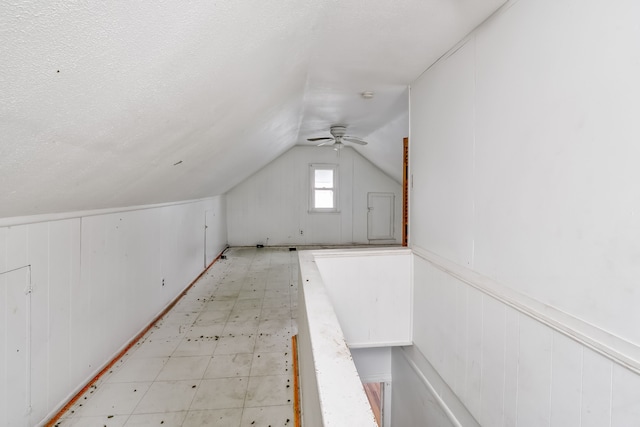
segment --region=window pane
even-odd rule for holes
[[[333,188],[333,169],[315,169],[315,188]]]
[[[314,208],[330,208],[330,209],[334,208],[333,190],[315,190],[315,204]]]

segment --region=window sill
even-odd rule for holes
[[[310,214],[339,214],[342,213],[338,210],[308,210],[307,213]]]

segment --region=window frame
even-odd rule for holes
[[[338,164],[322,163],[316,163],[312,164],[309,164],[309,213],[339,213],[339,207],[338,203],[339,199],[339,183]],[[333,190],[333,208],[315,208],[315,200],[316,190]],[[315,187],[315,170],[332,170],[333,174],[333,188]]]

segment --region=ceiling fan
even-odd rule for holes
[[[315,142],[320,141],[324,141],[317,145],[322,146],[327,144],[331,141],[334,141],[332,145],[334,150],[338,151],[345,146],[344,141],[361,145],[367,145],[367,142],[357,137],[345,135],[346,131],[346,126],[340,126],[336,125],[331,127],[330,130],[332,137],[328,137],[308,138],[308,141]]]

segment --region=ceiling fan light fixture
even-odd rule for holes
[[[330,127],[330,131],[331,137],[320,137],[308,138],[307,140],[311,142],[321,142],[316,146],[324,146],[329,144],[329,141],[335,141],[331,145],[333,149],[337,151],[344,146],[343,140],[347,142],[356,144],[361,145],[367,145],[367,142],[358,137],[345,135],[346,131],[346,126],[342,125],[335,125]]]

